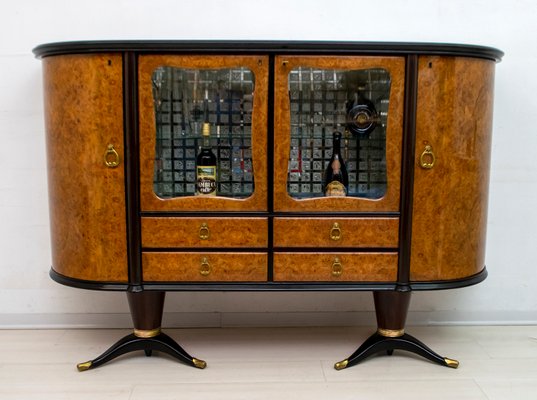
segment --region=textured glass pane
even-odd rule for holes
[[[348,173],[348,196],[375,199],[379,199],[385,195],[387,187],[386,160],[386,134],[390,89],[390,75],[385,69],[346,70],[321,69],[297,67],[289,73],[290,125],[291,145],[288,166],[288,193],[295,198],[324,197],[324,173],[332,154],[332,139],[334,130],[342,133],[341,154]]]
[[[160,198],[170,198],[196,195],[196,159],[202,144],[202,127],[204,122],[209,122],[211,131],[210,140],[211,148],[217,159],[217,196],[243,198],[251,196],[254,189],[251,130],[254,86],[254,75],[248,68],[219,69],[187,69],[167,67],[159,67],[152,73],[153,93],[156,121],[156,146],[154,170],[154,191]]]

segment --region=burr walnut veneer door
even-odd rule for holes
[[[266,158],[267,126],[268,56],[215,56],[147,55],[139,57],[140,150],[140,187],[141,207],[143,211],[267,211],[267,162]],[[210,147],[216,158],[216,196],[196,196],[196,158],[202,142],[202,127],[206,122],[210,128]]]
[[[275,58],[274,191],[274,207],[276,211],[399,211],[401,156],[404,92],[405,61],[403,57],[329,56],[279,56]],[[347,197],[324,197],[325,184],[323,175],[332,153],[332,139],[335,130],[342,134],[341,152],[349,175]]]
[[[124,183],[123,138],[122,56],[115,54],[69,55],[43,58],[44,76],[45,116],[48,159],[48,173],[53,269],[58,273],[71,278],[103,282],[127,282],[128,276],[126,242],[125,191]]]
[[[419,60],[418,98],[412,233],[411,258],[411,281],[432,281],[458,279],[471,276],[481,271],[484,267],[485,243],[492,121],[494,62],[477,59],[452,57],[422,56]]]

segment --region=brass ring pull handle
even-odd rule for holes
[[[211,266],[209,262],[207,257],[203,257],[201,261],[200,269],[199,271],[202,276],[207,276],[210,274],[211,270]]]
[[[207,223],[202,223],[199,229],[199,238],[202,240],[208,240],[210,236],[210,232]]]
[[[339,257],[336,257],[333,262],[332,267],[332,276],[337,277],[341,276],[343,271],[343,267],[340,261]]]
[[[104,154],[104,163],[107,167],[111,168],[115,168],[119,166],[120,162],[120,158],[118,153],[114,148],[113,144],[108,144],[107,149]]]
[[[432,169],[435,163],[435,156],[430,145],[426,145],[424,150],[421,155],[419,161],[420,166],[424,169]]]
[[[341,239],[342,237],[342,233],[339,223],[335,222],[332,227],[330,231],[330,236],[331,240],[337,241]]]

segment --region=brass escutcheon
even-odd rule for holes
[[[107,149],[104,154],[104,163],[107,167],[111,168],[115,168],[119,166],[120,162],[120,158],[118,153],[114,148],[113,144],[108,144]]]
[[[202,223],[199,229],[199,238],[202,240],[208,240],[210,235],[209,227],[208,227],[207,223]]]
[[[338,277],[342,275],[343,269],[342,265],[339,258],[340,257],[336,257],[333,262],[332,267],[332,274],[334,277]]]
[[[430,145],[426,145],[424,150],[421,155],[419,161],[420,166],[424,169],[432,169],[435,163],[435,156]]]
[[[337,241],[341,239],[342,235],[342,233],[339,223],[335,222],[332,227],[330,231],[330,238],[335,241]]]
[[[209,262],[207,257],[203,257],[201,261],[200,269],[199,271],[202,276],[207,276],[210,274],[211,270],[211,266]]]

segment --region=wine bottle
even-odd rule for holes
[[[333,150],[332,155],[325,172],[325,184],[324,188],[325,196],[335,196],[342,197],[347,195],[349,182],[348,179],[348,175],[344,161],[341,155],[341,140],[342,134],[336,130],[333,134]]]
[[[216,179],[217,175],[216,166],[216,157],[211,148],[210,143],[210,125],[208,115],[208,104],[207,93],[206,91],[205,112],[205,121],[202,128],[202,146],[196,160],[196,194],[206,196],[216,196],[216,188],[217,184]]]

